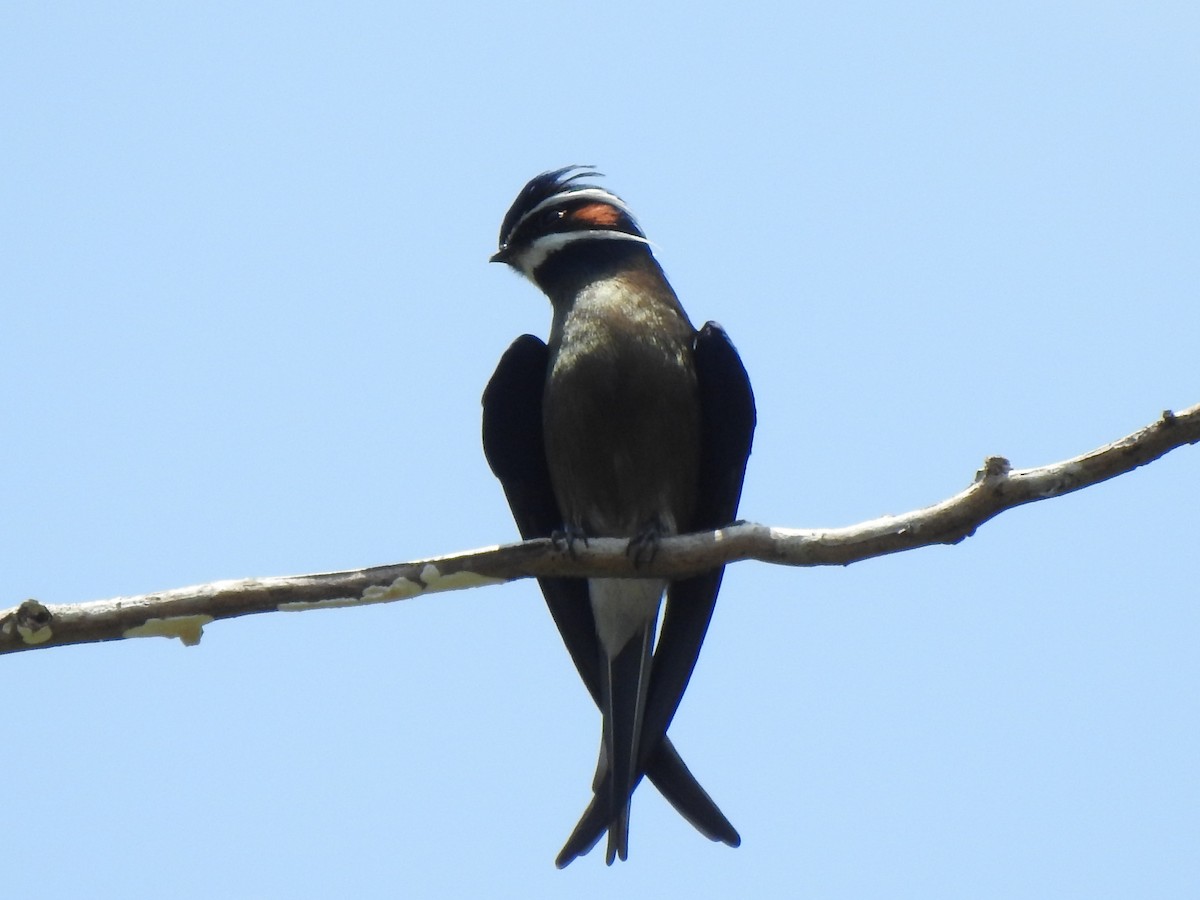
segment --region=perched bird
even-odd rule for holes
[[[530,334],[518,338],[505,353],[483,395],[483,445],[490,466],[502,484],[522,538],[556,536],[568,544],[600,536],[628,538],[634,559],[650,558],[660,536],[719,528],[734,521],[755,423],[754,396],[738,354],[718,324],[693,328],[625,201],[587,180],[600,174],[585,167],[571,166],[538,175],[526,184],[503,219],[495,262],[507,263],[548,295],[553,313],[548,345]],[[712,614],[722,575],[720,568],[685,580],[541,578],[540,587],[578,672],[603,714],[602,742],[591,802],[556,861],[560,868],[591,849],[608,830],[607,862],[627,858],[631,794],[644,774],[703,835],[737,847],[740,836],[689,771],[666,734],[691,675]],[[663,591],[668,597],[656,646],[654,638]]]

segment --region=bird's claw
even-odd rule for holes
[[[661,526],[657,523],[652,523],[630,539],[626,553],[632,560],[636,568],[652,562],[657,552],[659,541],[663,532]]]
[[[565,525],[562,529],[555,530],[550,536],[552,543],[557,550],[567,552],[572,559],[578,558],[575,547],[576,543],[582,543],[585,548],[589,545],[587,536],[580,527],[573,525]]]

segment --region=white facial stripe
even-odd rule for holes
[[[649,241],[642,237],[618,231],[604,230],[585,230],[554,233],[537,238],[524,253],[516,259],[517,264],[525,276],[533,280],[533,273],[547,258],[552,253],[573,242],[586,239],[601,239],[633,241],[649,245]]]
[[[542,201],[520,218],[509,234],[515,234],[526,220],[553,206],[576,201],[581,199],[585,200],[590,199],[616,207],[634,220],[633,212],[616,196],[600,188],[594,187],[563,191],[551,196]]]

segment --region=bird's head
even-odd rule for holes
[[[648,241],[626,204],[618,196],[584,179],[601,176],[590,167],[574,165],[540,174],[528,182],[520,192],[505,216],[500,229],[499,248],[489,261],[506,263],[543,288],[539,273],[549,261],[563,259],[591,249],[610,248],[616,241],[626,246],[635,245],[643,252],[648,253]]]

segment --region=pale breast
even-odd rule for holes
[[[652,526],[669,533],[687,527],[695,502],[699,453],[699,401],[691,352],[692,326],[671,307],[622,289],[619,284],[600,283],[581,294],[572,308],[556,318],[551,365],[543,404],[547,454],[554,488],[567,523],[595,535],[635,535]]]

